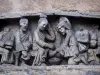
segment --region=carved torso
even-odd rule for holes
[[[32,38],[30,38],[31,36],[30,32],[22,33],[19,31],[18,30],[16,37],[16,50],[20,51],[24,50],[28,50],[28,48],[31,44],[32,40]]]

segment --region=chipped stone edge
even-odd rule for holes
[[[32,16],[38,16],[42,13],[46,15],[52,15],[50,16],[55,15],[59,15],[66,16],[79,17],[92,18],[100,18],[100,12],[91,12],[89,11],[83,12],[75,10],[71,10],[69,11],[65,10],[53,9],[55,10],[51,10],[39,12],[31,12],[33,11],[29,12],[31,11],[27,12],[14,12],[4,13],[0,13],[0,19],[5,19],[14,18],[18,18]]]

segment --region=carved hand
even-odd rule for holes
[[[54,44],[47,44],[47,47],[51,49],[55,49],[55,48]]]

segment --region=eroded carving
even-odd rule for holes
[[[1,59],[0,63],[2,64],[6,64],[19,65],[17,66],[24,65],[39,66],[46,65],[44,66],[53,65],[99,65],[100,63],[100,53],[97,51],[100,51],[98,35],[97,36],[98,29],[91,30],[87,28],[88,29],[81,27],[80,29],[74,30],[73,23],[67,17],[63,17],[57,18],[57,21],[54,26],[52,25],[51,20],[49,23],[49,19],[46,17],[48,16],[41,14],[37,24],[37,26],[34,31],[32,28],[29,28],[29,20],[25,18],[20,19],[19,23],[20,28],[16,31],[18,32],[13,32],[13,29],[12,29],[8,27],[4,28],[5,29],[0,32],[0,51]],[[33,26],[34,28],[34,23]],[[59,18],[59,22],[58,20]],[[31,29],[33,30],[30,30]]]
[[[76,60],[78,53],[79,55],[78,50],[75,37],[73,35],[72,28],[71,30],[71,25],[69,21],[66,17],[60,17],[59,22],[57,26],[57,30],[58,34],[59,35],[61,36],[55,36],[57,37],[55,38],[60,37],[58,40],[56,39],[56,40],[60,42],[56,42],[59,43],[59,47],[57,47],[54,51],[50,50],[49,53],[49,57],[51,57],[49,60],[50,63],[55,64],[61,64],[61,62],[62,62],[64,57],[67,58],[68,58],[68,64],[77,64],[77,60]],[[62,37],[63,37],[63,39],[61,38]]]
[[[30,58],[29,52],[31,48],[32,44],[32,37],[30,32],[28,28],[28,19],[24,18],[20,19],[20,23],[19,21],[21,27],[20,28],[16,33],[16,34],[15,38],[16,36],[15,41],[15,51],[16,49],[15,54],[15,60],[16,58],[15,64],[18,65],[19,65],[19,61],[23,62],[22,63],[22,65],[24,65],[26,61]]]
[[[14,62],[10,60],[12,53],[13,48],[14,44],[14,38],[13,34],[10,30],[9,28],[4,28],[4,30],[0,32],[0,54],[2,55],[1,62],[3,64],[8,64]],[[11,55],[9,55],[10,53]]]
[[[55,48],[52,42],[53,41],[55,40],[55,35],[52,28],[49,24],[47,19],[45,18],[47,17],[40,17],[39,21],[38,22],[38,26],[34,33],[34,37],[35,35],[33,42],[34,42],[33,45],[33,52],[34,50],[37,51],[37,55],[35,57],[35,61],[34,59],[33,65],[44,65],[46,56],[47,56],[47,52],[50,50],[53,50]]]

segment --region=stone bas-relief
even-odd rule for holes
[[[9,28],[4,28],[4,30],[0,32],[0,48],[1,60],[1,64],[5,64],[13,62],[10,60],[12,54],[14,43],[14,38],[13,34],[10,30]],[[8,55],[10,54],[10,56]],[[9,56],[9,59],[8,57]]]
[[[21,19],[20,22],[20,26],[21,26],[19,30],[16,32],[15,39],[15,53],[14,51],[15,55],[15,64],[18,65],[19,65],[19,61],[23,62],[22,63],[22,65],[24,65],[26,61],[30,58],[29,52],[31,48],[32,44],[32,36],[29,30],[28,29],[28,19]]]
[[[34,36],[33,39],[34,37],[33,43],[34,41],[33,48],[33,53],[34,51],[34,50],[38,52],[39,53],[35,56],[35,60],[33,64],[36,65],[34,64],[39,65],[44,65],[47,54],[48,51],[50,50],[54,50],[55,46],[54,47],[53,42],[55,39],[55,35],[50,25],[49,24],[47,19],[45,18],[47,17],[40,17],[39,21],[38,22],[38,26],[34,33],[35,38]]]
[[[11,65],[22,66],[26,65],[33,66],[44,66],[61,65],[99,65],[100,63],[100,54],[98,53],[97,53],[99,49],[98,43],[98,39],[97,30],[99,33],[99,28],[98,28],[94,30],[89,30],[91,29],[81,27],[80,29],[76,30],[74,28],[69,18],[65,16],[61,16],[57,18],[57,24],[56,22],[54,27],[50,21],[49,22],[48,16],[44,15],[40,15],[40,17],[37,24],[37,27],[33,29],[32,27],[30,30],[30,22],[28,18],[21,18],[19,21],[19,27],[17,31],[15,32],[12,31],[14,30],[8,27],[4,27],[4,30],[1,30],[0,35],[0,48],[1,62],[0,60],[1,65]],[[33,27],[35,26],[33,25],[32,25]],[[32,64],[29,64],[30,63]]]
[[[53,64],[59,64],[59,65],[63,62],[63,58],[68,59],[68,63],[67,61],[68,64],[73,64],[73,65],[77,64],[77,59],[78,61],[77,56],[79,54],[78,51],[78,47],[77,46],[75,37],[73,35],[72,28],[71,30],[71,25],[69,21],[66,17],[61,17],[59,20],[59,22],[57,26],[56,25],[58,35],[56,36],[56,41],[58,45],[58,47],[55,47],[57,48],[53,51],[49,51],[48,57],[51,59],[48,59],[50,63],[51,62]],[[57,37],[59,37],[59,39],[57,39]],[[61,36],[58,36],[59,34]],[[62,37],[64,38],[61,38]]]
[[[96,58],[96,57],[93,57],[95,53],[93,55],[92,52],[93,50],[92,49],[95,49],[97,44],[97,36],[96,36],[96,33],[93,33],[91,35],[88,30],[81,29],[79,31],[76,31],[75,37],[76,35],[77,43],[78,43],[78,48],[79,48],[79,57],[80,57],[81,64],[91,64],[91,62],[93,62],[94,60],[91,59]],[[91,54],[92,54],[92,57]],[[96,62],[96,59],[95,62]],[[91,50],[90,50],[91,49]]]

